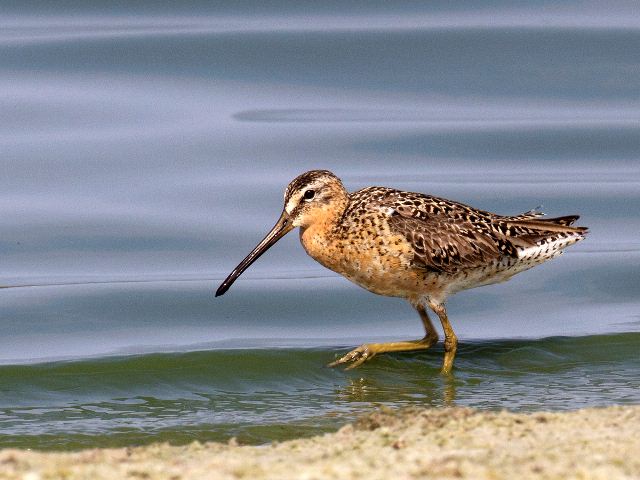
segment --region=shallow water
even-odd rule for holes
[[[197,440],[225,440],[234,435],[243,443],[257,443],[315,434],[331,429],[375,405],[465,406],[526,411],[640,403],[639,352],[640,333],[575,337],[557,337],[535,340],[474,341],[463,345],[458,354],[456,376],[449,379],[438,375],[442,354],[441,347],[425,353],[382,356],[357,371],[344,372],[322,366],[340,351],[330,348],[225,349],[212,347],[203,351],[111,357],[80,361],[0,367],[0,387],[8,392],[0,399],[0,444],[5,446],[58,449],[145,443],[160,440],[182,443]]]
[[[0,259],[0,360],[0,446],[54,448],[230,438],[257,443],[331,429],[374,404],[466,405],[519,410],[577,408],[590,405],[637,403],[640,331],[640,100],[640,21],[633,2],[548,4],[468,3],[277,3],[234,2],[226,8],[193,1],[163,11],[143,3],[125,10],[99,2],[62,2],[53,11],[48,2],[8,5],[0,15]],[[523,212],[539,205],[550,215],[580,214],[592,233],[560,258],[502,284],[461,293],[449,302],[450,317],[462,343],[453,381],[438,376],[442,347],[422,354],[382,356],[354,372],[328,369],[323,366],[344,350],[365,341],[420,337],[418,316],[401,300],[374,296],[311,261],[291,234],[253,265],[224,297],[213,298],[215,287],[269,229],[280,213],[284,187],[295,175],[312,168],[327,168],[339,175],[350,190],[376,184],[436,194],[504,214]]]

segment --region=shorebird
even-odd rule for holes
[[[327,170],[313,170],[302,174],[293,180],[285,190],[283,211],[275,226],[244,260],[233,270],[216,291],[216,297],[224,294],[238,277],[261,255],[292,229],[299,227],[302,246],[314,260],[375,294],[406,298],[419,314],[425,329],[425,337],[418,340],[363,344],[330,364],[334,366],[346,364],[347,368],[354,368],[381,353],[428,349],[438,341],[438,335],[427,313],[427,306],[439,317],[444,333],[444,358],[441,373],[451,373],[458,342],[447,315],[445,303],[448,297],[462,290],[505,281],[514,275],[560,255],[563,249],[585,238],[588,228],[571,226],[579,217],[575,215],[552,218],[542,218],[544,214],[534,210],[516,216],[502,216],[453,201],[424,194],[373,186],[349,193],[337,176]]]

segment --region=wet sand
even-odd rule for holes
[[[228,444],[212,443],[177,446],[158,444],[142,447],[111,449],[96,449],[67,453],[44,453],[21,450],[0,450],[0,479],[40,480],[51,479],[236,479],[399,479],[438,478],[501,479],[528,478],[561,479],[611,479],[640,478],[640,405],[550,413],[517,414],[506,412],[486,412],[463,408],[429,409],[378,410],[333,433],[263,446],[240,446],[233,440]]]

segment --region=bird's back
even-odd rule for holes
[[[579,216],[568,216],[544,219],[541,212],[532,211],[513,216],[504,216],[474,208],[464,204],[433,196],[381,187],[369,187],[351,194],[349,205],[343,216],[343,223],[348,226],[367,217],[375,218],[376,229],[381,235],[404,240],[405,244],[399,247],[399,252],[406,256],[408,246],[410,254],[408,268],[424,272],[425,284],[430,284],[432,289],[440,290],[439,295],[445,297],[457,291],[506,280],[516,274],[557,256],[568,246],[585,238],[588,228],[571,226]]]

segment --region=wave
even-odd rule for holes
[[[365,373],[383,381],[398,377],[408,381],[431,376],[438,371],[442,353],[441,346],[423,353],[383,355],[353,373],[323,367],[348,347],[326,348],[223,349],[186,352],[114,356],[79,360],[0,366],[0,405],[6,406],[15,402],[34,405],[45,396],[48,400],[89,397],[127,392],[129,396],[141,395],[148,389],[169,394],[186,391],[253,392],[271,390],[285,392],[338,382]],[[554,337],[535,340],[505,340],[462,342],[456,360],[461,378],[482,374],[500,375],[529,372],[563,374],[581,366],[587,368],[609,364],[640,363],[640,332],[578,337]]]
[[[491,341],[464,343],[459,350],[454,378],[439,376],[442,348],[418,354],[382,355],[353,372],[324,367],[344,348],[220,350],[128,356],[26,365],[0,366],[0,447],[22,447],[52,449],[127,445],[160,441],[183,443],[195,440],[224,440],[236,435],[245,442],[260,443],[322,432],[346,422],[375,405],[467,406],[522,411],[577,408],[588,406],[640,402],[640,387],[638,378],[640,333],[580,337],[557,337],[538,340]]]

